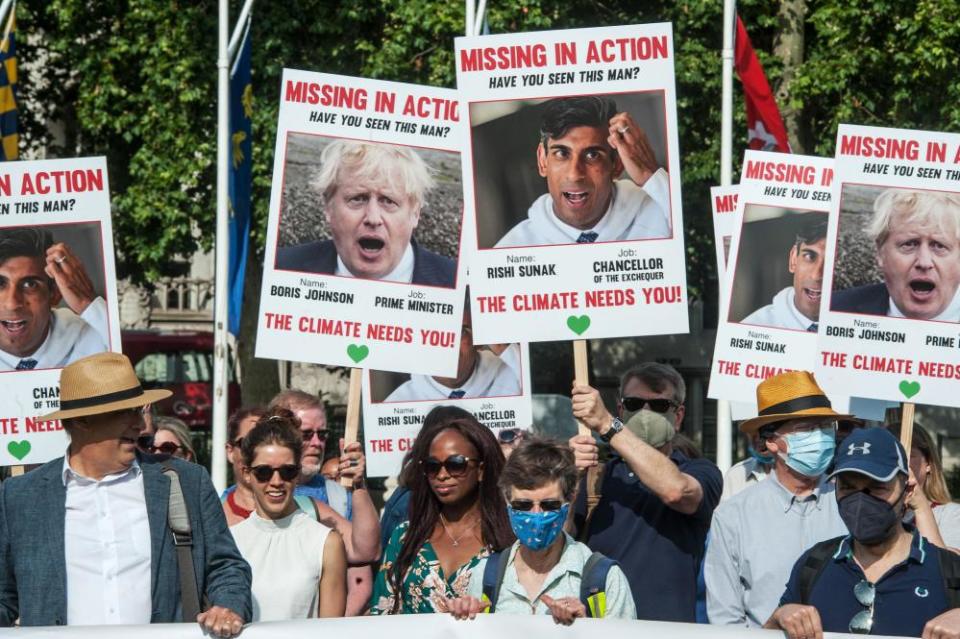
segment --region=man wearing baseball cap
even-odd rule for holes
[[[761,451],[774,456],[774,466],[767,479],[747,488],[719,505],[714,514],[704,566],[708,618],[711,623],[752,627],[761,627],[778,605],[780,593],[797,558],[815,543],[846,532],[833,495],[834,486],[823,479],[834,455],[836,422],[854,417],[836,413],[811,373],[803,371],[791,371],[765,379],[757,388],[758,417],[743,422],[739,429],[748,436],[759,435]]]
[[[204,468],[178,459],[145,455],[137,451],[137,439],[143,428],[142,407],[170,396],[170,391],[143,389],[127,356],[106,352],[79,359],[62,369],[60,381],[60,410],[41,419],[60,420],[71,441],[65,455],[23,476],[11,478],[0,485],[0,626],[12,626],[19,617],[21,626],[142,624],[197,621],[213,636],[235,636],[251,616],[250,569],[237,550],[212,483]],[[168,511],[184,504],[191,531],[175,538],[168,522]],[[187,613],[204,595],[210,605],[204,613]],[[171,487],[176,485],[166,468],[178,479],[182,499],[171,498]],[[180,575],[190,575],[190,558],[196,583]],[[191,554],[179,549],[192,542]]]
[[[779,606],[764,627],[784,630],[791,639],[819,639],[824,631],[931,638],[960,636],[960,610],[954,609],[960,602],[960,557],[927,541],[917,530],[902,523],[909,499],[917,485],[909,478],[908,461],[903,448],[893,435],[884,428],[857,429],[841,443],[831,478],[836,478],[836,496],[840,514],[850,533],[815,545],[796,562]]]

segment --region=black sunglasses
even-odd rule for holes
[[[664,413],[678,406],[677,402],[664,398],[647,398],[626,396],[621,398],[621,403],[626,410],[633,412],[643,410],[646,405],[654,412]]]
[[[536,504],[539,504],[542,511],[547,512],[558,511],[564,506],[564,501],[557,499],[550,499],[537,502],[527,499],[514,499],[509,502],[512,509],[516,511],[527,512],[531,511]]]
[[[182,448],[180,445],[172,442],[165,442],[158,445],[151,443],[149,448],[150,452],[154,454],[161,453],[167,455],[172,455]]]
[[[153,447],[154,441],[154,435],[139,435],[136,441],[136,447],[145,452],[150,452]]]
[[[279,472],[280,478],[284,481],[293,481],[300,475],[300,466],[293,464],[285,464],[278,467],[274,467],[264,464],[250,467],[250,470],[256,480],[262,484],[271,480],[275,472]]]
[[[522,438],[522,431],[518,428],[507,428],[498,432],[498,440],[500,444],[510,444]]]
[[[443,467],[451,477],[459,477],[465,475],[468,470],[470,462],[478,462],[479,460],[469,458],[459,454],[448,456],[443,462],[432,457],[420,462],[423,467],[425,474],[429,477],[434,477],[438,474]]]
[[[327,437],[327,429],[315,429],[311,430],[300,430],[301,434],[303,443],[306,444],[311,441],[315,435],[321,442],[325,442]]]

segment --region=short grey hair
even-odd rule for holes
[[[417,209],[423,205],[426,194],[433,188],[435,183],[428,166],[419,155],[408,147],[385,144],[338,140],[326,146],[321,155],[321,167],[314,177],[313,186],[327,201],[335,193],[344,170],[352,170],[357,178],[388,184],[410,197]]]
[[[656,362],[645,362],[628,370],[621,376],[619,393],[622,398],[626,384],[633,379],[637,379],[643,383],[655,392],[663,392],[668,383],[673,389],[673,400],[682,406],[686,396],[686,387],[684,379],[675,368],[669,365]]]
[[[960,195],[954,193],[935,191],[900,189],[887,189],[877,197],[874,203],[874,214],[865,229],[866,234],[873,240],[878,248],[884,244],[890,233],[892,218],[898,213],[905,217],[904,222],[936,225],[960,242]]]

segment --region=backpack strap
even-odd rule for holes
[[[201,606],[192,554],[193,540],[190,520],[178,474],[171,461],[167,459],[161,462],[163,474],[168,477],[170,484],[168,507],[168,521],[177,555],[178,570],[180,582],[182,617],[183,622],[194,623],[201,610]]]
[[[585,563],[581,573],[580,599],[587,609],[588,616],[592,618],[604,618],[606,610],[605,588],[607,577],[610,569],[618,564],[613,560],[598,552],[593,552]]]
[[[491,554],[487,557],[484,569],[482,585],[483,587],[483,593],[482,600],[491,604],[485,612],[489,613],[495,612],[499,594],[505,575],[509,561],[511,548],[509,546],[502,551]]]
[[[809,551],[798,575],[798,582],[800,599],[799,603],[809,605],[813,587],[839,544],[846,536],[844,535],[816,543]]]
[[[314,499],[308,495],[298,494],[294,493],[294,500],[300,509],[309,515],[313,515],[318,522],[319,520],[319,512],[316,506]]]
[[[960,556],[950,550],[943,548],[937,548],[937,554],[944,586],[944,589],[949,609],[960,608]]]

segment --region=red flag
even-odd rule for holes
[[[784,124],[771,89],[759,60],[752,46],[742,20],[737,15],[735,43],[735,68],[743,85],[748,128],[748,148],[756,150],[791,152]]]

